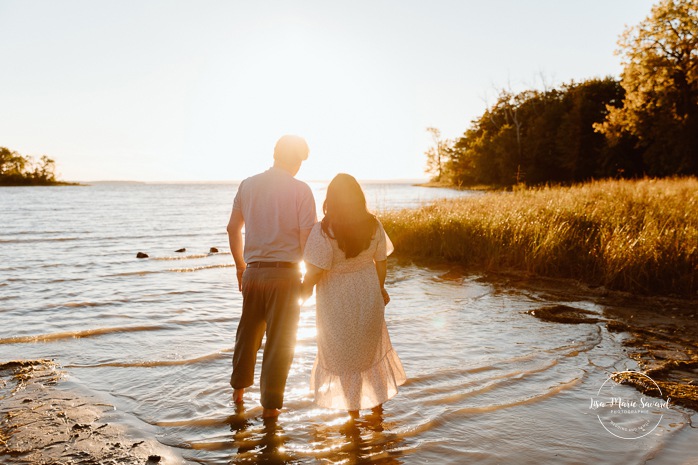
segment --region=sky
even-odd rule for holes
[[[648,16],[653,2],[646,0],[401,0],[303,1],[173,0],[0,0],[0,145],[23,154],[55,158],[61,178],[70,181],[123,180],[148,181],[219,181],[244,179],[271,166],[274,142],[284,133],[305,136],[312,151],[297,177],[308,180],[326,180],[343,171],[362,179],[425,179],[425,152],[431,144],[426,127],[437,127],[445,138],[457,138],[495,100],[498,89],[521,90],[621,74],[620,57],[614,54],[620,33]]]

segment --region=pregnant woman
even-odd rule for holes
[[[347,174],[338,174],[328,186],[326,199],[323,206],[324,219],[314,226],[306,243],[304,258],[307,270],[303,285],[303,296],[309,296],[317,283],[316,314],[318,354],[311,374],[311,388],[315,393],[315,403],[322,407],[346,410],[357,416],[358,410],[377,407],[397,394],[398,388],[406,378],[401,362],[391,344],[384,317],[385,305],[391,300],[384,287],[387,255],[392,252],[392,246],[382,226],[375,216],[368,212],[364,194],[356,179]]]

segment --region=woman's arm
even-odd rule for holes
[[[386,306],[389,303],[390,297],[384,286],[387,273],[387,260],[383,260],[379,261],[374,261],[379,280],[380,287],[384,302]]]
[[[313,288],[321,278],[325,270],[306,262],[306,272],[304,277],[302,286],[301,297],[303,301],[307,300],[312,294]]]

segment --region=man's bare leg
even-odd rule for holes
[[[239,404],[243,403],[243,395],[245,390],[246,389],[243,388],[239,389],[234,389],[232,397],[235,404]]]

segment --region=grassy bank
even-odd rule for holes
[[[543,276],[574,278],[593,285],[602,285],[614,289],[649,294],[672,294],[694,298],[698,298],[698,178],[678,178],[674,179],[626,181],[598,181],[570,187],[557,187],[488,193],[478,197],[443,201],[419,209],[384,213],[381,219],[400,256],[433,258],[455,262],[487,271],[520,270]]]

